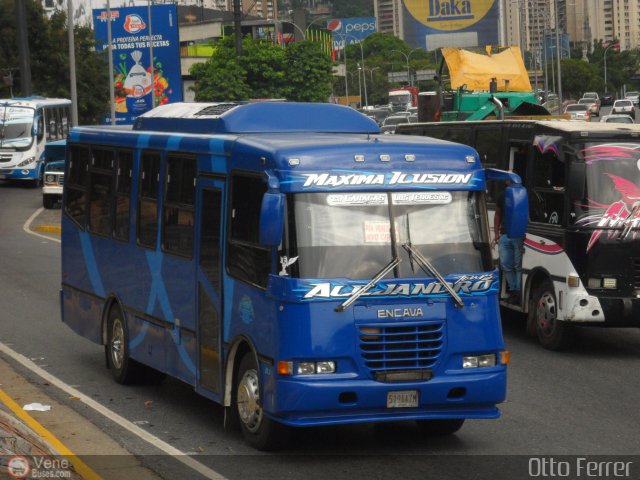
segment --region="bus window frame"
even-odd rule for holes
[[[163,193],[161,203],[160,246],[162,252],[172,256],[190,260],[194,258],[196,247],[196,229],[195,227],[197,192],[196,184],[198,176],[198,167],[197,156],[190,153],[177,151],[173,151],[166,154],[164,160],[164,175],[161,175],[164,179],[162,187]],[[166,229],[166,209],[173,208],[179,211],[188,211],[192,213],[191,234],[191,248],[189,254],[173,249],[167,248],[165,243]],[[193,204],[184,203],[180,201],[169,201],[169,190],[171,181],[169,163],[176,160],[184,160],[193,161],[194,165]],[[179,196],[182,197],[182,179],[180,177]],[[183,171],[180,174],[182,177]]]
[[[158,232],[161,227],[160,220],[160,209],[163,179],[163,157],[164,159],[162,150],[154,149],[140,149],[138,161],[138,180],[136,200],[136,227],[135,231],[136,237],[136,246],[154,251],[158,248]],[[155,200],[156,214],[156,219],[155,238],[152,244],[146,244],[141,242],[140,237],[140,223],[141,205],[143,200]],[[143,179],[143,162],[145,154],[157,155],[159,166],[158,170],[157,191],[155,198],[147,197],[143,197],[143,191],[142,187]],[[135,158],[134,163],[135,166]]]
[[[228,176],[228,189],[227,206],[228,212],[227,216],[226,255],[225,269],[227,274],[236,280],[253,286],[261,290],[266,290],[269,275],[274,272],[274,256],[275,248],[269,247],[265,247],[256,242],[238,239],[233,238],[233,227],[235,218],[234,203],[235,180],[240,177],[249,178],[253,178],[261,182],[264,186],[264,191],[267,192],[267,184],[264,179],[264,174],[259,172],[240,170],[234,170]],[[234,265],[232,259],[235,258],[234,250],[237,246],[241,248],[248,248],[256,251],[262,251],[269,259],[269,265],[265,278],[246,278],[242,276]],[[256,225],[259,225],[259,220],[260,204],[257,209],[258,217]],[[264,284],[256,282],[263,280]]]

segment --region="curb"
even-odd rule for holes
[[[26,425],[0,409],[0,455],[19,455],[23,456],[28,455],[35,455],[56,456],[60,455],[57,451],[41,438],[39,435]]]

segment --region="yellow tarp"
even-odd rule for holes
[[[502,52],[488,56],[456,48],[442,48],[442,53],[449,69],[452,90],[466,85],[466,89],[472,91],[489,91],[491,79],[496,78],[498,91],[530,92],[532,89],[527,72],[518,47],[512,46]],[[505,89],[505,80],[510,81]]]

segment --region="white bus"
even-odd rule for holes
[[[45,144],[50,141],[66,139],[71,126],[70,115],[71,101],[67,99],[55,99],[34,96],[26,98],[0,99],[0,179],[30,181],[35,186],[41,183],[44,163],[43,154]]]

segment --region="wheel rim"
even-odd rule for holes
[[[536,307],[536,315],[538,327],[543,336],[548,337],[552,336],[554,334],[556,326],[556,304],[554,296],[551,292],[546,291],[541,295]]]
[[[257,370],[251,369],[245,372],[238,386],[237,401],[239,416],[245,427],[251,432],[256,432],[259,428],[261,424],[263,412],[259,404],[259,384]]]
[[[124,359],[124,330],[121,320],[117,318],[113,320],[112,333],[112,337],[110,347],[113,364],[116,369],[120,369],[122,367]]]

